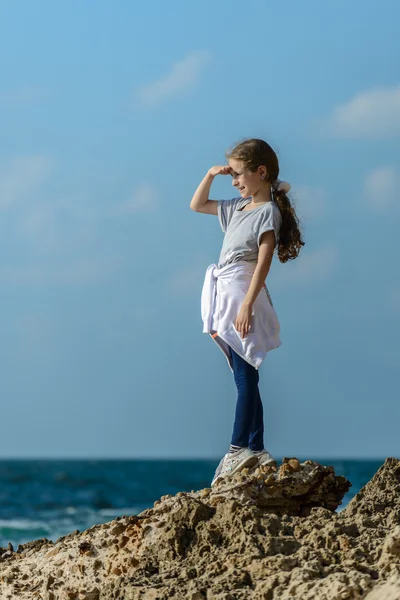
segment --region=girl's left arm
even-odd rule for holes
[[[258,258],[258,262],[253,274],[250,285],[243,302],[242,306],[252,307],[257,297],[263,286],[271,266],[275,244],[275,237],[273,229],[263,233],[260,239]]]

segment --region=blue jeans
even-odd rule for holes
[[[248,447],[254,451],[261,450],[264,448],[263,439],[264,430],[263,417],[263,407],[258,387],[259,377],[258,370],[253,367],[242,358],[229,346],[230,355],[232,359],[234,374],[234,379],[237,387],[238,393],[233,431],[231,444],[242,447]]]

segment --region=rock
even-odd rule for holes
[[[387,581],[381,584],[377,584],[372,591],[371,591],[365,596],[364,600],[399,600],[400,596],[400,578],[398,574],[396,574],[388,579]]]
[[[259,479],[260,470],[247,474],[244,470],[237,474],[235,479],[223,478],[211,489],[210,498],[223,496],[227,498],[234,497],[244,503],[251,503],[281,515],[285,514],[306,516],[314,506],[323,506],[333,511],[338,507],[344,495],[352,484],[342,476],[335,476],[332,466],[327,467],[312,461],[307,461],[303,463],[294,458],[285,458],[277,472],[274,468],[269,468],[267,477]]]
[[[100,596],[100,591],[96,588],[95,588],[91,591],[85,592],[87,591],[80,592],[79,596],[80,600],[99,600]]]
[[[47,545],[54,546],[54,542],[45,538],[41,538],[37,540],[30,541],[22,545],[18,545],[22,552],[27,552],[31,550],[36,550],[40,548],[45,545]]]
[[[78,547],[81,555],[84,554],[89,556],[94,554],[95,553],[95,549],[93,545],[89,542],[85,540],[86,541],[81,542]]]
[[[381,572],[389,573],[397,570],[400,574],[400,527],[396,526],[394,530],[390,531],[384,540],[380,556],[377,562],[377,565]]]
[[[55,579],[52,575],[48,575],[46,585],[46,590],[49,590],[53,583],[54,583]]]
[[[114,535],[119,535],[123,532],[125,531],[126,527],[124,524],[118,524],[118,525],[112,528],[111,530],[111,534]]]
[[[351,483],[344,478],[335,474],[333,468],[310,460],[301,463],[296,457],[285,457],[280,466],[263,466],[223,479],[212,488],[163,496],[139,515],[121,517],[81,533],[77,530],[53,543],[43,539],[19,546],[17,553],[3,547],[0,565],[0,598],[83,600],[108,600],[116,598],[127,600],[164,600],[186,598],[193,600],[240,600],[244,599],[317,600],[400,600],[400,460],[388,458],[371,480],[340,513],[335,512]]]
[[[96,559],[93,564],[93,569],[96,571],[100,569],[103,565],[102,561],[98,559]]]

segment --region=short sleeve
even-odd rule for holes
[[[217,206],[218,216],[222,231],[226,232],[231,219],[235,211],[239,204],[243,199],[242,197],[239,197],[228,200],[219,200]]]
[[[260,239],[262,234],[267,231],[273,230],[275,235],[275,247],[279,240],[279,236],[282,220],[281,214],[279,209],[277,205],[272,201],[263,214],[263,217],[259,227],[257,242],[258,248],[260,244]]]

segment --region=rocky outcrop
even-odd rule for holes
[[[312,461],[301,463],[296,458],[285,458],[279,468],[264,467],[223,480],[213,488],[163,497],[140,515],[120,517],[109,523],[95,526],[83,532],[76,531],[54,542],[44,539],[19,546],[16,553],[12,547],[0,549],[0,599],[73,600],[170,600],[239,600],[244,599],[279,600],[392,600],[400,598],[400,460],[388,458],[372,479],[340,513],[334,512],[351,484],[345,478],[336,476],[332,468]]]

